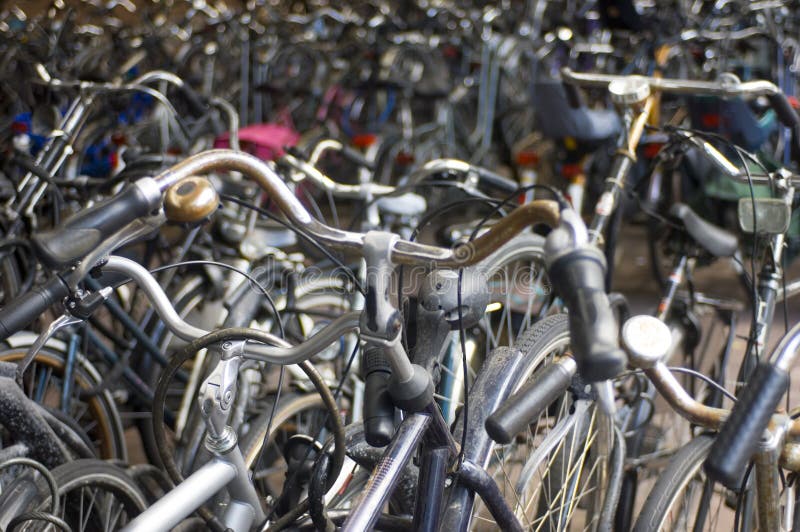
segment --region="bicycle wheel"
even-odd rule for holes
[[[508,445],[498,445],[488,437],[484,428],[484,420],[506,398],[530,379],[536,379],[542,369],[555,357],[569,353],[568,321],[566,315],[555,315],[540,321],[519,339],[516,349],[499,348],[490,356],[470,392],[470,407],[465,446],[465,458],[486,469],[497,483],[507,502],[523,525],[532,530],[591,530],[595,528],[603,501],[613,429],[610,419],[600,413],[584,387],[567,391],[530,424],[529,428]],[[496,530],[498,526],[482,502],[474,503],[474,495],[457,486],[449,495],[450,502],[444,517],[444,529],[458,527],[476,530]],[[461,438],[462,422],[461,418],[456,428],[456,440]]]
[[[668,531],[686,531],[731,529],[735,519],[735,503],[731,503],[728,496],[729,492],[706,477],[702,465],[709,452],[714,437],[707,435],[701,435],[692,440],[673,456],[668,465],[662,473],[648,496],[636,522],[633,532]]]
[[[483,262],[480,266],[489,286],[490,301],[486,312],[478,326],[467,331],[466,351],[467,365],[467,382],[469,387],[475,379],[477,372],[493,350],[500,346],[514,346],[520,336],[525,333],[546,310],[550,299],[550,288],[544,263],[543,238],[534,234],[522,234],[503,246]],[[457,334],[440,367],[442,376],[437,389],[437,398],[441,402],[446,420],[455,420],[456,410],[463,406],[464,371]]]
[[[108,531],[117,530],[146,509],[147,503],[135,482],[123,469],[107,462],[91,459],[70,462],[56,468],[52,472],[58,486],[58,495],[61,500],[59,517],[66,521],[74,532],[87,531]],[[38,481],[41,498],[31,506],[38,511],[49,511],[51,504],[51,494],[43,481]],[[15,530],[40,530],[42,522],[30,521],[27,525],[16,527]]]
[[[111,393],[107,390],[87,398],[81,397],[81,391],[93,389],[103,380],[97,369],[81,354],[76,354],[75,363],[70,384],[70,392],[65,399],[63,392],[65,381],[65,368],[64,355],[55,350],[65,345],[51,341],[53,348],[47,347],[43,348],[32,362],[25,376],[23,389],[28,397],[48,408],[61,411],[76,422],[74,428],[79,427],[92,443],[93,449],[100,458],[127,460],[127,452],[123,428],[119,412]],[[24,357],[30,344],[25,337],[20,343],[14,342],[14,347],[0,350],[0,361],[9,362],[17,362]]]
[[[271,405],[248,425],[250,429],[240,440],[240,445],[247,467],[253,471],[253,479],[260,493],[274,500],[282,493],[288,469],[287,459],[284,455],[287,443],[294,435],[306,435],[312,438],[322,431],[320,441],[324,441],[326,432],[323,425],[328,413],[319,394],[309,393],[298,395],[290,393],[281,398],[273,416]]]

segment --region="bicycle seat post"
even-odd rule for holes
[[[244,359],[246,341],[227,341],[210,349],[219,349],[221,357],[215,368],[205,380],[201,388],[200,403],[200,411],[205,421],[207,432],[205,443],[207,450],[215,455],[215,460],[223,461],[233,466],[237,472],[227,487],[231,499],[224,517],[225,525],[236,530],[248,530],[254,523],[263,522],[265,515],[258,494],[250,479],[250,472],[245,464],[235,431],[228,423],[232,407],[235,401],[239,368]]]

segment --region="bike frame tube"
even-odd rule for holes
[[[122,529],[125,532],[142,532],[167,531],[171,529],[192,513],[216,493],[224,488],[237,477],[237,470],[235,466],[221,457],[215,457],[187,478]]]
[[[403,470],[421,441],[430,422],[430,417],[423,414],[413,414],[404,420],[398,428],[394,436],[372,474],[361,496],[341,528],[344,532],[370,530],[377,520],[384,505],[388,500]]]

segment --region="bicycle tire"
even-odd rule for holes
[[[484,428],[484,421],[504,400],[523,385],[542,365],[547,363],[547,357],[557,345],[566,346],[570,342],[567,315],[555,315],[544,319],[537,323],[522,336],[514,349],[500,348],[493,352],[479,374],[470,393],[471,398],[467,434],[465,444],[465,459],[485,468],[489,467],[497,446],[489,437]],[[442,529],[477,529],[475,494],[457,483],[449,490],[447,506],[444,513]],[[576,444],[584,443],[580,445],[569,447],[591,453],[591,434],[577,432]],[[560,444],[555,450],[551,461],[559,459],[566,462],[576,456],[571,450],[567,456]],[[459,417],[454,433],[456,439],[460,441],[463,422]],[[553,478],[549,483],[554,486],[565,480]],[[537,515],[533,518],[544,523],[543,516]],[[560,404],[565,407],[568,403],[563,398]],[[598,464],[609,457],[598,458]],[[570,498],[569,505],[578,503]],[[559,415],[569,410],[558,410]],[[590,412],[596,412],[592,404]],[[523,510],[529,505],[522,504]],[[601,464],[599,470],[606,469]],[[601,487],[602,483],[598,481],[597,486]],[[479,503],[476,510],[480,512]]]
[[[474,360],[468,359],[468,385],[473,382],[479,369],[491,351],[501,345],[513,346],[519,337],[533,326],[536,317],[545,309],[550,298],[550,289],[544,262],[544,237],[531,233],[524,233],[507,242],[480,264],[481,271],[486,277],[491,294],[490,305],[500,305],[500,311],[489,312],[482,318],[479,326],[482,333],[483,350],[476,349]],[[463,406],[464,387],[460,383],[463,378],[463,363],[457,358],[450,361],[451,369],[444,359],[440,365],[443,372],[449,372],[456,385],[449,387],[440,382],[436,392],[446,399],[443,407],[446,420],[454,420],[456,408]],[[527,293],[518,294],[516,289],[527,289]],[[510,274],[508,268],[514,268]],[[468,331],[469,339],[472,333]]]
[[[681,507],[687,491],[696,489],[698,481],[702,482],[701,502],[697,509],[707,513],[713,503],[710,497],[716,496],[717,511],[725,509],[732,514],[735,510],[727,506],[723,495],[713,493],[713,483],[708,483],[702,468],[703,463],[709,452],[714,439],[712,435],[700,435],[681,448],[672,458],[656,482],[648,496],[633,528],[633,532],[642,532],[694,530],[699,526],[704,530],[713,530],[717,528],[705,520],[690,522],[686,520],[689,516]],[[671,514],[683,519],[683,523],[666,523]],[[706,492],[710,488],[712,492]]]
[[[127,460],[127,448],[124,435],[124,431],[119,411],[109,390],[104,391],[86,400],[89,425],[97,424],[88,433],[100,458]],[[78,388],[84,390],[91,389],[102,381],[102,377],[94,365],[82,355],[78,354],[75,361],[75,373],[73,379]],[[40,349],[27,374],[33,375],[36,364],[42,364],[54,372],[55,377],[63,378],[65,359],[58,346],[54,345]],[[16,362],[25,356],[28,345],[23,339],[23,343],[14,343],[14,347],[0,350],[0,361]]]
[[[89,488],[99,489],[112,496],[120,503],[126,517],[132,518],[138,515],[146,509],[148,505],[144,496],[135,482],[122,468],[105,461],[94,459],[82,459],[66,463],[54,469],[52,473],[59,487],[57,492],[62,499],[62,518],[72,525],[73,531],[78,532],[82,530],[95,530],[95,527],[86,529],[74,526],[76,517],[84,520],[87,525],[98,522],[91,520],[79,512],[77,516],[71,514],[83,500],[73,501],[69,496],[78,490]],[[38,480],[42,497],[38,502],[38,508],[43,509],[49,507],[51,495],[43,481]]]

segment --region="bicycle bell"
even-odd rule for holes
[[[643,103],[650,95],[650,87],[646,79],[640,76],[628,76],[622,79],[615,79],[609,83],[608,88],[612,101],[619,106],[632,106]]]
[[[167,190],[164,202],[164,208],[167,219],[173,222],[182,223],[198,223],[207,219],[217,208],[219,204],[219,197],[215,188],[205,177],[191,176],[178,182]]]
[[[627,320],[622,329],[622,338],[633,366],[646,369],[653,366],[667,355],[672,345],[672,335],[668,326],[662,321],[652,316],[644,315],[638,315]]]

